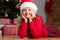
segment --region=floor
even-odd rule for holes
[[[4,36],[0,35],[0,40],[60,40],[60,37],[54,37],[42,38],[34,39],[24,38],[22,39],[17,36],[13,35],[2,35]]]

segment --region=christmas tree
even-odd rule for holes
[[[19,4],[19,0],[0,0],[0,18],[5,18],[5,14],[9,15],[8,16],[7,18],[16,18],[18,16],[16,15],[20,13],[19,9],[19,5],[16,4]]]

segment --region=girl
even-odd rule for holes
[[[21,4],[21,6],[20,6],[20,11],[21,11],[21,18],[19,18],[20,20],[18,21],[18,25],[19,25],[18,35],[19,35],[19,37],[23,38],[27,36],[33,38],[47,37],[48,36],[48,31],[46,30],[46,28],[44,28],[44,24],[43,23],[42,17],[38,15],[36,15],[37,12],[37,6],[31,0],[28,1],[23,1],[23,3]],[[19,22],[20,21],[20,22]]]

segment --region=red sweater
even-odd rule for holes
[[[36,20],[32,22],[29,23],[29,25],[30,31],[28,31],[29,32],[30,32],[32,36],[33,38],[46,37],[48,36],[48,31],[44,26],[43,28],[43,24],[42,17],[40,16],[36,16]],[[28,29],[27,24],[26,22],[23,22],[21,26],[21,28],[19,28],[18,33],[18,35],[22,38],[23,38],[27,35],[27,27]]]

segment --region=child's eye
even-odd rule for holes
[[[30,11],[31,11],[31,9],[27,9]]]
[[[24,8],[22,11],[26,11]]]

